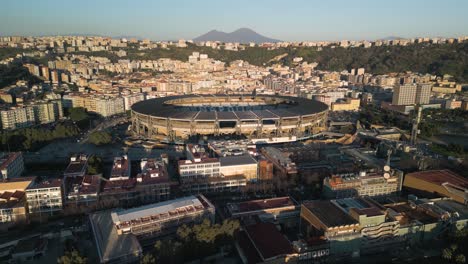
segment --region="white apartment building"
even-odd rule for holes
[[[29,212],[31,214],[48,215],[52,215],[57,212],[62,210],[63,206],[62,193],[62,181],[59,179],[53,179],[53,180],[41,182],[42,183],[32,183],[26,190],[26,195]]]
[[[2,125],[2,129],[15,129],[27,127],[31,126],[35,124],[35,117],[34,113],[33,108],[29,107],[20,107],[16,108],[12,108],[8,110],[4,110],[0,112],[1,121]]]
[[[122,97],[105,97],[103,98],[97,98],[96,101],[96,112],[104,117],[108,117],[113,115],[120,114],[125,112],[124,101]]]
[[[132,105],[135,103],[146,100],[145,99],[145,94],[143,93],[132,93],[134,94],[123,95],[124,103],[124,107],[125,111],[126,111],[130,110]]]
[[[15,129],[27,127],[32,126],[36,124],[45,124],[53,122],[62,118],[63,116],[63,112],[61,100],[53,100],[46,102],[39,102],[35,104],[22,107],[8,109],[0,112],[1,121],[3,129]]]

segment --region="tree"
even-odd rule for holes
[[[452,257],[452,252],[450,248],[444,248],[442,252],[442,257],[447,260],[450,260]]]
[[[61,257],[56,261],[60,264],[83,264],[87,263],[87,258],[80,255],[78,251],[76,250],[72,250],[71,252],[69,251],[66,252],[64,256]]]
[[[459,255],[456,255],[455,260],[455,262],[461,264],[466,263],[466,259],[465,255],[461,254],[457,254]]]
[[[145,254],[140,263],[143,264],[155,264],[156,262],[156,260],[152,254]]]
[[[90,157],[88,161],[88,168],[87,170],[89,175],[94,175],[102,173],[103,168],[102,159],[99,157],[94,155]]]
[[[85,108],[81,107],[75,107],[69,109],[69,116],[72,121],[76,122],[84,120],[87,120],[89,117],[88,113],[87,113]]]
[[[108,144],[112,142],[112,137],[108,132],[102,131],[98,131],[91,133],[91,135],[89,137],[89,142],[95,145],[101,145]]]

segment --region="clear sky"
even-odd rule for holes
[[[0,35],[51,35],[92,34],[110,36],[133,36],[158,40],[192,39],[213,29],[229,32],[241,27],[248,27],[268,37],[290,41],[310,40],[375,39],[391,36],[405,37],[428,36],[453,36],[468,35],[468,0],[281,0],[126,0],[0,0]]]

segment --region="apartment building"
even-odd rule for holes
[[[16,178],[20,177],[24,170],[24,165],[23,156],[21,152],[12,152],[10,153],[0,153],[0,175],[2,179],[15,178]]]
[[[109,117],[113,115],[125,113],[124,99],[120,96],[111,96],[95,94],[68,94],[63,97],[64,102],[64,106],[69,107],[82,107],[88,110],[87,111],[96,113],[104,117]]]
[[[130,110],[132,105],[135,103],[145,100],[145,94],[143,93],[133,93],[131,94],[123,95],[124,103],[124,107],[125,111],[126,111]]]
[[[195,195],[176,199],[121,211],[117,210],[111,213],[112,223],[116,228],[118,234],[124,234],[131,233],[137,236],[157,236],[173,232],[180,226],[184,224],[188,224],[201,221],[207,219],[214,221],[215,208],[207,198],[202,195]]]
[[[1,122],[2,124],[2,129],[10,129],[10,130],[28,127],[35,125],[35,117],[33,108],[29,107],[14,107],[16,108],[11,108],[7,110],[0,111]]]
[[[88,156],[85,154],[75,154],[70,157],[70,161],[67,167],[64,172],[64,176],[65,178],[70,177],[78,177],[78,176],[82,177],[86,174],[88,166]]]
[[[427,104],[429,103],[432,86],[431,84],[427,84],[423,83],[419,84],[410,83],[406,84],[399,84],[394,87],[392,101],[392,105],[402,105],[423,104]]]
[[[0,112],[1,121],[3,129],[16,129],[20,128],[29,127],[38,124],[45,124],[57,121],[63,117],[63,110],[61,100],[50,100],[52,101],[41,102],[37,102],[33,104],[20,107],[16,107],[1,111]]]
[[[51,180],[47,180],[40,182],[32,182],[31,185],[26,188],[26,194],[28,205],[28,210],[31,215],[42,216],[51,216],[63,210],[63,204],[62,179],[53,179]]]
[[[110,181],[123,180],[127,180],[130,178],[131,174],[131,167],[130,162],[127,155],[125,155],[121,157],[115,157],[114,160],[111,172]]]
[[[0,228],[5,229],[18,224],[23,224],[29,222],[29,217],[27,207],[27,201],[25,193],[26,188],[36,179],[33,177],[24,177],[22,178],[13,178],[0,180]]]
[[[343,198],[361,196],[369,196],[374,197],[390,195],[399,193],[401,190],[403,182],[403,173],[398,170],[389,171],[381,173],[377,172],[370,172],[370,173],[363,171],[359,173],[351,173],[339,174],[327,177],[323,180],[323,193],[325,197],[332,198]]]
[[[334,111],[358,111],[360,106],[360,99],[354,98],[345,98],[347,99],[343,102],[337,102],[331,103],[331,110]]]

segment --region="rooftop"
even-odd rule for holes
[[[250,155],[243,155],[241,156],[230,156],[222,157],[219,159],[221,164],[221,166],[229,166],[244,165],[257,164],[257,161]]]
[[[89,216],[96,243],[98,254],[102,262],[107,262],[131,255],[136,256],[140,255],[142,251],[141,247],[136,237],[132,234],[124,234],[118,235],[115,226],[111,224],[112,219],[110,211],[101,211],[103,212],[94,213]]]
[[[35,182],[30,185],[27,189],[29,190],[47,188],[56,188],[61,186],[62,184],[62,180],[60,179],[51,179],[49,180],[45,180],[41,182]]]
[[[111,173],[111,179],[117,177],[130,177],[130,172],[129,161],[127,157],[125,156],[123,157],[115,157]]]
[[[242,119],[257,119],[267,115],[277,119],[281,117],[296,117],[300,115],[311,115],[327,110],[328,106],[320,102],[298,97],[274,96],[265,95],[257,96],[256,100],[264,100],[266,104],[253,102],[249,104],[244,102],[246,100],[239,100],[240,95],[214,95],[210,97],[205,97],[194,95],[184,95],[159,98],[142,101],[135,104],[131,107],[133,111],[146,115],[165,117],[169,117],[175,119],[183,119],[196,117],[197,120],[237,120],[239,116]],[[244,99],[251,99],[251,96],[244,96]],[[246,113],[252,117],[245,118]],[[236,107],[241,104],[244,107]],[[226,113],[232,113],[227,116]]]
[[[263,260],[267,260],[274,257],[279,256],[290,254],[294,253],[293,247],[289,241],[282,233],[278,231],[274,224],[270,223],[257,223],[257,224],[244,227],[248,237]]]
[[[9,164],[10,164],[19,157],[21,156],[21,152],[13,152],[9,153],[2,153],[2,157],[0,159],[0,170],[3,170],[9,166]]]
[[[232,203],[227,205],[231,214],[238,213],[253,211],[264,210],[278,208],[296,206],[296,203],[289,197],[280,197],[276,198],[266,199],[255,200],[238,203]]]
[[[64,175],[70,174],[83,173],[84,175],[87,165],[87,156],[83,154],[77,154],[71,156],[69,165],[67,167],[64,172]]]
[[[347,214],[341,210],[334,204],[330,201],[323,201],[315,200],[313,201],[306,201],[302,204],[323,223],[328,228],[339,226],[353,225],[358,223]]]
[[[121,211],[116,211],[112,212],[112,219],[113,223],[117,225],[121,223],[128,222],[134,220],[138,220],[142,218],[164,214],[168,214],[173,211],[178,212],[178,210],[183,210],[185,213],[185,208],[196,209],[205,209],[207,206],[206,199],[202,196],[195,196],[191,196],[185,197],[153,204],[148,205]]]
[[[468,189],[468,180],[457,174],[449,170],[428,170],[430,171],[425,171],[410,173],[405,176],[408,177],[413,177],[433,184],[440,185],[447,183],[458,186]]]
[[[0,192],[5,191],[23,190],[24,191],[35,179],[35,177],[23,177],[19,178],[12,178],[4,179],[0,180]]]

